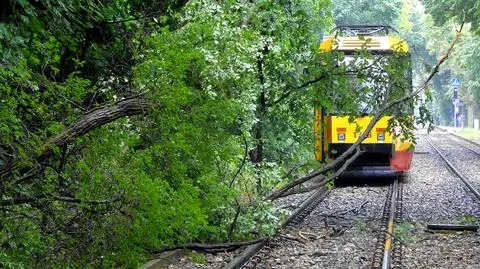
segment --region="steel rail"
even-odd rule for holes
[[[480,144],[476,142],[461,136],[454,133],[448,133],[449,135],[459,139],[463,141],[467,142],[477,147],[480,147]],[[480,156],[480,153],[474,150],[463,145],[462,146],[464,147],[476,154]],[[460,143],[457,142],[457,143],[461,145]]]
[[[436,127],[434,128],[447,133],[450,135],[455,137],[472,144],[476,146],[480,147],[480,143],[477,142],[472,140],[459,135],[455,133],[452,133],[447,130],[440,127]],[[477,153],[476,151],[476,153],[480,155],[480,153]]]
[[[477,231],[479,227],[479,225],[465,224],[443,224],[434,223],[430,224],[427,224],[427,228],[433,230],[442,230],[461,231],[466,231],[464,230],[473,231]]]
[[[400,177],[398,183],[397,199],[397,203],[395,215],[395,219],[396,223],[399,223],[403,221],[403,181]],[[391,267],[397,269],[402,268],[403,245],[399,242],[401,244],[395,244],[395,242],[394,242],[395,246],[393,249],[392,256]],[[394,237],[394,241],[397,239],[395,238]]]
[[[392,252],[393,236],[394,220],[395,222],[396,213],[395,215],[396,210],[396,206],[398,191],[398,180],[397,177],[394,181],[393,186],[393,191],[390,206],[389,215],[386,238],[384,246],[384,252],[382,265],[382,269],[388,269],[390,268]]]
[[[256,253],[262,253],[262,250],[268,248],[268,244],[271,238],[271,236],[262,241],[246,248],[242,253],[242,254],[235,258],[222,269],[226,269],[254,268],[260,263],[261,257]],[[297,224],[307,216],[319,203],[325,199],[330,192],[328,188],[324,186],[318,190],[312,195],[304,201],[300,207],[296,210],[286,219],[280,223],[280,228],[284,228],[288,225],[292,223],[296,222]],[[264,253],[269,251],[265,250]]]
[[[420,134],[439,155],[444,161],[454,174],[461,179],[464,183],[480,201],[480,192],[472,186],[468,179],[463,175],[460,172],[445,156],[438,148],[434,146],[426,136],[422,134]]]
[[[401,219],[402,209],[401,200],[403,195],[400,181],[398,176],[390,186],[385,201],[385,203],[382,215],[382,227],[377,239],[377,243],[372,262],[371,268],[378,269],[380,268],[385,269],[389,269],[393,266],[398,268],[401,264],[401,250],[397,247],[393,247],[395,243],[394,230],[395,223],[400,216]]]

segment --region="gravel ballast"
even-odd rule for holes
[[[273,244],[274,248],[268,256],[264,257],[261,264],[258,268],[367,268],[371,265],[371,261],[376,241],[377,232],[380,228],[380,218],[388,187],[384,186],[376,187],[347,187],[335,189],[309,216],[300,226],[283,231],[280,237],[276,238]]]
[[[477,232],[459,232],[453,231],[433,232],[426,229],[427,223],[450,223],[454,224],[467,223],[475,223],[480,216],[479,211],[479,202],[467,188],[464,183],[450,172],[441,158],[426,142],[423,137],[418,141],[420,146],[427,146],[429,154],[415,154],[413,165],[404,188],[404,220],[411,225],[404,235],[405,244],[404,249],[403,264],[404,268],[480,268],[480,258],[478,254],[480,250],[480,243]],[[476,170],[479,164],[479,159],[473,160],[472,153],[450,140],[442,132],[434,132],[427,136],[433,144],[463,172],[467,175]],[[460,163],[454,160],[471,159],[470,164],[463,166],[457,166]]]

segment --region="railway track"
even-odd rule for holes
[[[250,246],[239,256],[226,265],[223,269],[254,268],[261,262],[263,256],[269,253],[270,249],[269,242],[270,244],[270,237],[260,242]],[[315,192],[315,193],[304,201],[300,207],[296,210],[285,220],[281,223],[280,227],[283,228],[289,225],[297,225],[302,222],[305,217],[322,201],[328,195],[330,191],[327,187],[323,187]]]
[[[472,183],[452,162],[441,150],[432,143],[428,137],[422,134],[421,135],[427,142],[438,154],[448,167],[453,174],[462,180],[462,181],[467,187],[476,197],[476,198],[480,200],[480,193],[477,188],[474,187]],[[465,148],[470,150],[477,154],[479,154],[479,153],[465,146],[460,143],[457,143],[460,145]],[[475,145],[480,146],[472,141],[468,141],[474,143]],[[455,136],[458,137],[460,136]]]
[[[480,148],[480,144],[474,141],[461,136],[454,133],[448,133],[448,135],[455,138],[454,140],[461,145],[470,151],[479,156],[480,156],[480,151],[472,149],[473,148],[467,147],[458,142],[458,140],[469,143],[470,144],[478,148]]]
[[[395,179],[388,187],[384,200],[383,213],[380,219],[376,219],[375,222],[380,223],[376,231],[376,235],[373,235],[370,240],[376,237],[378,242],[375,248],[373,245],[369,253],[373,256],[371,263],[371,268],[401,268],[402,250],[401,245],[395,240],[394,233],[394,229],[395,223],[402,220],[402,201],[403,193],[402,188],[403,184],[400,179]],[[265,261],[274,247],[278,247],[278,244],[272,243],[271,240],[266,240],[248,248],[240,255],[223,268],[258,268],[274,268]],[[301,224],[303,220],[328,195],[328,191],[324,190],[320,190],[306,201],[299,209],[282,224],[282,227],[292,227]],[[282,257],[287,259],[292,257]],[[377,209],[381,210],[381,206]]]
[[[394,224],[402,221],[403,215],[402,205],[403,193],[402,183],[397,177],[391,185],[390,185],[386,200],[382,217],[382,229],[379,234],[377,241],[377,245],[374,252],[372,268],[380,268],[384,269],[395,268],[401,268],[402,250],[402,246],[394,236]]]
[[[449,132],[448,131],[448,130],[442,128],[436,127],[436,129],[437,129],[448,134],[449,135],[456,138],[460,140],[468,143],[477,147],[480,147],[480,143],[477,142],[459,135],[455,133]],[[478,155],[480,155],[480,153],[477,151],[475,151],[471,150],[474,152]],[[469,148],[468,148],[468,149],[472,150]]]
[[[380,229],[376,230],[376,245],[368,250],[371,256],[370,261],[370,268],[380,268],[384,269],[391,268],[403,268],[402,261],[404,253],[402,242],[395,235],[394,229],[396,224],[403,221],[403,183],[401,179],[396,179],[389,187],[384,201],[383,212],[380,220],[381,224]],[[224,268],[258,268],[275,268],[271,262],[267,262],[268,257],[275,248],[280,246],[267,240],[256,246],[251,247],[239,257],[234,260]],[[448,159],[448,156],[425,136],[420,134],[424,138],[427,143],[441,158],[446,164],[452,173],[461,180],[476,197],[480,200],[480,193],[478,190],[462,172],[452,161]],[[287,220],[284,226],[294,226],[302,222],[303,218],[311,212],[322,200],[318,200],[315,204],[310,206],[309,210],[297,210],[305,213],[298,213],[299,217],[293,216]],[[467,142],[479,147],[475,142],[463,139],[455,135],[448,134],[441,137],[450,139],[478,155],[478,149],[474,150],[464,143]],[[294,259],[293,257],[281,256],[282,259]],[[324,253],[331,253],[330,249]],[[287,268],[284,264],[281,268]]]

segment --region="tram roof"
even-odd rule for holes
[[[393,28],[387,25],[339,25],[331,31],[336,33],[331,36],[325,36],[320,46],[320,52],[326,52],[335,50],[342,51],[352,51],[364,49],[368,51],[385,52],[409,52],[408,44],[403,40],[393,35],[392,32],[399,32]]]

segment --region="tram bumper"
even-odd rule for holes
[[[359,157],[353,161],[350,165],[339,177],[394,177],[402,174],[403,172],[393,168],[391,162],[392,158],[395,154],[395,146],[391,143],[373,143],[369,144],[361,144],[360,146],[363,152]],[[333,143],[329,145],[330,157],[334,159],[341,155],[343,152],[347,151],[352,144],[346,143]]]
[[[358,178],[365,177],[374,178],[378,178],[395,177],[403,174],[403,171],[397,171],[393,170],[390,166],[358,166],[354,167],[348,168],[344,171],[343,171],[340,177],[345,178]]]

